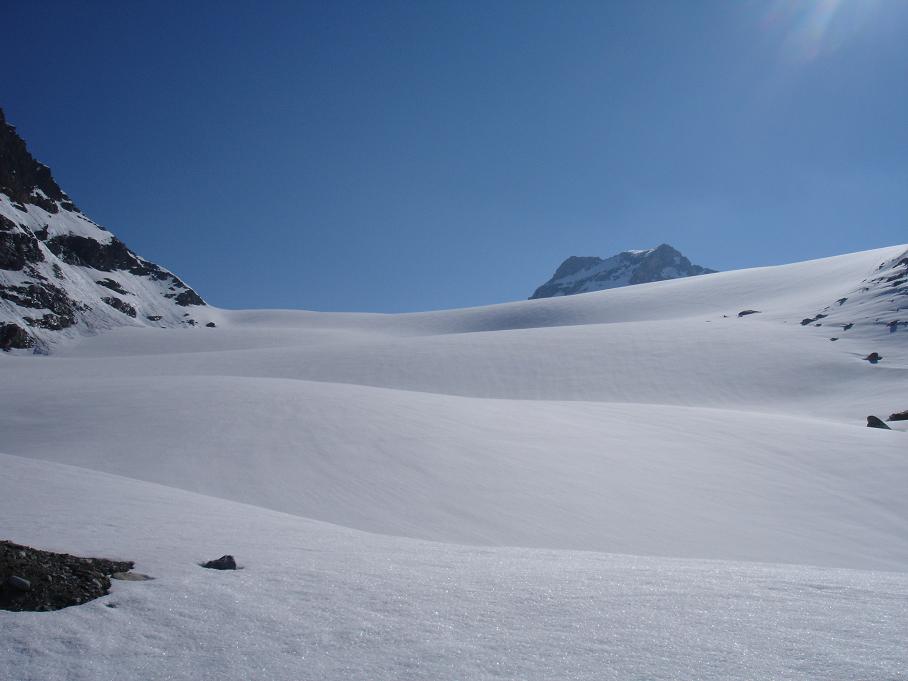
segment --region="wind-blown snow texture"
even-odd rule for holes
[[[36,165],[31,171],[58,207],[46,240],[15,222],[8,258],[29,254],[28,266],[0,272],[5,284],[57,264],[94,312],[95,278],[106,274],[160,307],[162,325],[103,323],[82,310],[65,333],[29,326],[52,353],[38,357],[25,348],[0,354],[4,402],[0,414],[0,537],[40,548],[132,560],[155,581],[115,584],[110,596],[56,613],[0,613],[0,680],[166,679],[899,679],[908,667],[903,633],[908,629],[908,422],[894,422],[892,431],[865,428],[865,416],[908,410],[908,247],[900,246],[790,265],[675,279],[573,296],[470,309],[400,315],[332,314],[295,311],[229,311],[196,306],[217,328],[184,328],[177,303],[154,289],[163,278],[55,261],[46,241],[87,227]],[[197,563],[226,553],[235,555],[244,569],[230,574],[201,569]],[[876,365],[863,360],[872,351],[884,357]],[[19,303],[3,312],[24,317]]]
[[[113,235],[86,217],[55,182],[48,168],[34,159],[13,126],[9,125],[0,109],[0,349],[35,349],[46,351],[61,339],[125,325],[169,327],[208,323],[203,300],[171,272],[136,255]]]
[[[538,288],[529,299],[535,299],[605,290],[624,286],[713,273],[710,269],[693,264],[677,250],[665,243],[655,248],[623,252],[606,259],[595,257],[568,257],[558,268],[550,280]]]

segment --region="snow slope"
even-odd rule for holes
[[[801,326],[803,316],[907,250],[899,247],[782,267],[723,273],[566,298],[424,314],[376,315],[217,311],[219,328],[190,330],[123,329],[72,345],[53,357],[7,356],[3,381],[17,401],[0,413],[5,451],[124,475],[362,529],[441,541],[615,551],[627,553],[882,568],[908,567],[908,502],[901,491],[908,472],[904,434],[863,428],[865,416],[902,410],[908,371],[905,335],[861,318],[833,344],[825,327]],[[860,359],[874,350],[885,360],[874,366]],[[761,313],[738,317],[742,309],[758,309]]]
[[[77,468],[1,455],[0,466],[11,475],[0,477],[0,526],[15,540],[138,560],[136,569],[157,578],[148,582],[115,582],[110,596],[55,613],[0,613],[0,678],[21,681],[71,681],[265,679],[269,681],[495,679],[549,680],[704,679],[901,679],[908,665],[904,636],[908,619],[908,574],[741,563],[647,558],[580,552],[455,546],[366,534],[279,513]],[[196,563],[227,550],[235,551],[245,569],[230,574],[203,570]]]
[[[192,678],[190,656],[219,678],[298,678],[898,678],[907,666],[898,638],[904,630],[908,559],[908,422],[893,423],[893,431],[867,429],[864,417],[908,409],[908,337],[902,324],[907,245],[802,263],[679,279],[581,295],[462,310],[392,315],[206,310],[218,328],[124,328],[59,344],[50,356],[0,353],[0,376],[8,401],[0,412],[2,464],[0,531],[17,542],[132,559],[159,581],[117,586],[113,611],[100,602],[58,613],[59,633],[50,633],[39,619],[0,614],[0,625],[13,627],[5,658],[27,679],[50,678],[76,653],[86,659],[61,678]],[[200,574],[195,562],[231,551],[248,568],[237,575]],[[884,357],[877,365],[862,360],[874,350]]]

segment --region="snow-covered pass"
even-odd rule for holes
[[[908,245],[782,266],[717,273],[481,308],[398,315],[219,310],[206,305],[174,275],[138,257],[76,210],[7,125],[0,149],[0,318],[6,352],[0,353],[0,538],[46,551],[130,561],[148,581],[113,581],[108,595],[54,612],[0,612],[0,679],[15,681],[139,679],[395,680],[400,679],[900,679],[908,669],[908,420],[887,421],[892,430],[865,427],[867,415],[887,416],[908,410]],[[237,570],[209,570],[200,565],[226,553],[236,558]]]

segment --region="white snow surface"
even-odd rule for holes
[[[896,324],[907,299],[878,275],[898,271],[908,245],[785,266],[728,272],[573,296],[480,308],[402,315],[336,314],[289,311],[207,311],[218,328],[166,329],[127,327],[61,344],[52,356],[0,355],[0,373],[6,401],[0,415],[0,537],[51,550],[133,560],[154,582],[116,583],[110,596],[56,613],[0,613],[0,679],[789,679],[905,679],[908,620],[908,422],[894,422],[892,431],[865,428],[865,417],[908,409],[908,330]],[[245,569],[232,574],[203,570],[197,563],[232,552]],[[874,366],[862,358],[874,350],[884,357]]]
[[[908,574],[711,561],[650,558],[588,552],[469,547],[366,534],[293,516],[88,470],[0,454],[3,531],[16,539],[64,551],[78,545],[84,552],[138,560],[136,570],[156,577],[150,582],[115,582],[109,596],[55,613],[0,613],[0,678],[21,681],[84,680],[265,679],[276,681],[447,679],[903,679],[908,658],[904,645]],[[196,565],[216,552],[236,551],[244,569],[234,572],[207,571]]]

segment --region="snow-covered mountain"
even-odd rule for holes
[[[0,349],[23,348],[44,349],[63,338],[121,326],[179,327],[209,322],[202,298],[171,272],[134,254],[121,240],[85,216],[55,182],[49,168],[34,159],[21,138],[0,109]]]
[[[551,279],[537,289],[529,299],[537,299],[591,292],[631,285],[705,274],[715,271],[691,263],[689,259],[666,243],[651,249],[626,251],[605,259],[593,256],[586,257],[570,256],[558,267]]]

